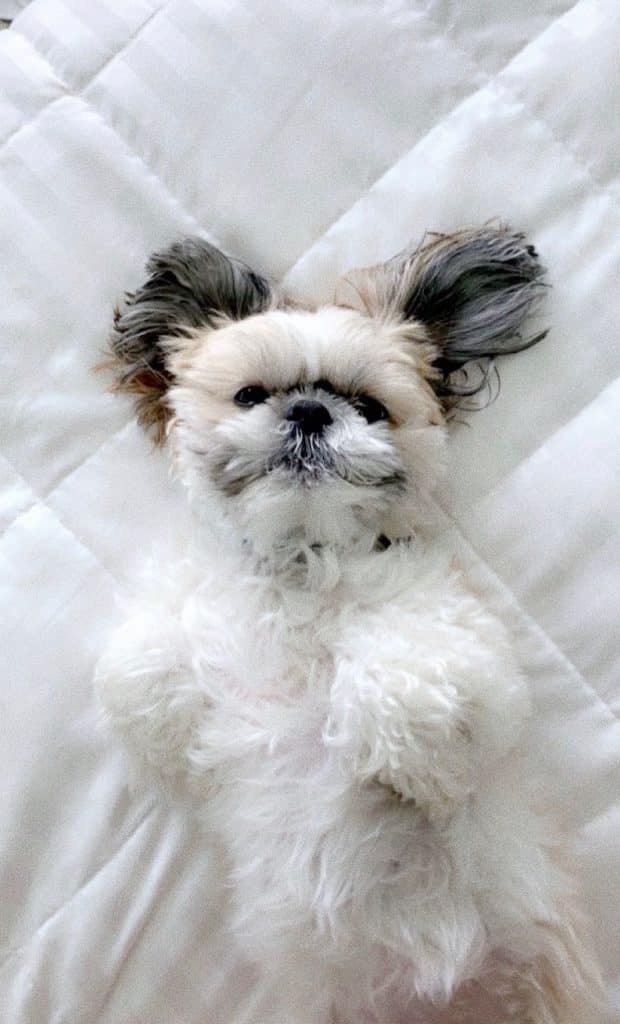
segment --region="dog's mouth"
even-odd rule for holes
[[[266,473],[281,469],[294,481],[302,485],[311,486],[333,481],[360,488],[381,488],[401,490],[405,487],[405,474],[399,468],[387,464],[377,465],[370,459],[354,458],[345,453],[334,451],[326,440],[320,437],[302,437],[296,436],[282,449],[266,468]]]
[[[311,484],[319,482],[330,476],[339,475],[337,469],[333,453],[323,436],[312,434],[305,434],[299,430],[294,429],[289,431],[285,439],[285,443],[274,458],[268,462],[266,469],[267,473],[280,469],[284,470],[294,479],[301,483]]]
[[[399,492],[404,489],[406,482],[405,473],[386,452],[350,452],[345,448],[334,447],[324,434],[306,434],[294,428],[280,432],[284,438],[275,452],[267,457],[237,452],[219,460],[212,466],[212,476],[219,489],[229,497],[238,496],[251,485],[272,477],[290,481],[294,485],[313,487],[326,483],[337,482],[359,488],[383,489]]]
[[[272,477],[278,477],[309,486],[338,476],[333,455],[326,444],[313,437],[306,437],[292,430],[275,452],[266,458],[256,453],[229,453],[211,462],[210,471],[211,478],[221,492],[230,497],[239,496],[251,485]]]

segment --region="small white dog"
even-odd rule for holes
[[[98,688],[109,718],[144,765],[199,801],[207,827],[224,839],[230,863],[232,918],[236,940],[256,966],[258,997],[252,1024],[342,1024],[451,1021],[532,1024],[593,1024],[601,1019],[601,983],[553,832],[533,806],[532,785],[515,743],[528,710],[528,693],[503,626],[470,591],[433,523],[428,497],[443,465],[446,412],[456,395],[470,393],[461,368],[469,361],[520,350],[543,336],[523,339],[519,329],[544,288],[537,254],[511,229],[488,227],[431,239],[381,266],[351,273],[338,284],[334,304],[311,310],[298,308],[246,267],[198,238],[184,241],[150,259],[148,280],[117,314],[112,347],[118,387],[137,394],[140,419],[168,441],[199,518],[201,540],[181,563],[155,567],[149,583],[97,668]]]

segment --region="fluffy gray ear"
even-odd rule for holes
[[[523,334],[525,320],[536,308],[545,288],[544,271],[534,248],[526,243],[524,236],[505,225],[460,231],[449,235],[430,235],[415,249],[401,253],[384,264],[347,275],[343,282],[345,291],[338,289],[337,299],[349,289],[357,298],[355,304],[364,308],[367,313],[384,318],[398,318],[420,322],[438,349],[436,390],[443,396],[472,394],[485,383],[467,387],[450,376],[469,362],[520,351],[541,341],[547,331]]]
[[[126,295],[124,306],[115,311],[113,332],[110,340],[111,358],[106,364],[116,375],[115,389],[130,392],[137,396],[138,417],[144,427],[152,428],[156,441],[162,440],[169,415],[166,393],[173,380],[167,364],[167,354],[174,346],[172,339],[188,338],[196,328],[219,326],[223,318],[240,319],[262,311],[271,304],[272,298],[268,282],[240,261],[229,257],[201,238],[191,237],[175,243],[166,250],[153,254],[146,264],[147,280],[139,289]]]

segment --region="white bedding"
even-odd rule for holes
[[[0,1021],[18,1024],[257,1024],[251,1005],[251,979],[223,934],[223,866],[216,845],[197,835],[187,815],[128,792],[122,756],[98,730],[91,668],[117,616],[114,600],[157,535],[183,535],[184,499],[135,426],[128,403],[104,394],[104,382],[90,371],[101,355],[114,302],[140,280],[147,253],[183,234],[202,232],[270,275],[285,277],[300,295],[328,298],[337,270],[387,257],[426,229],[451,229],[500,215],[532,236],[551,271],[547,341],[502,366],[502,396],[455,431],[451,468],[439,501],[471,565],[514,626],[535,694],[537,714],[528,739],[532,755],[549,769],[551,798],[571,827],[599,949],[615,1005],[620,1010],[620,701],[618,512],[620,499],[620,118],[620,6],[616,0],[482,0],[475,4],[425,0],[35,0],[0,37],[0,292],[2,405],[0,435],[1,734],[0,757]]]

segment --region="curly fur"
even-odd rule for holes
[[[181,562],[155,563],[97,668],[97,686],[107,714],[144,771],[195,802],[207,830],[223,838],[230,863],[230,938],[257,966],[257,986],[246,1024],[433,1024],[449,1020],[458,1024],[595,1024],[601,1013],[601,982],[553,828],[532,804],[533,783],[519,753],[519,736],[529,713],[528,692],[503,625],[468,588],[451,552],[433,528],[429,500],[447,442],[436,372],[442,344],[445,359],[460,360],[482,346],[466,340],[486,335],[485,347],[505,347],[520,327],[541,271],[520,236],[484,229],[448,240],[379,272],[400,279],[376,287],[373,310],[329,307],[313,312],[226,302],[220,317],[174,319],[188,300],[160,312],[163,334],[149,337],[143,358],[164,366],[171,452],[197,513],[197,537]],[[140,309],[152,329],[152,295],[147,284],[117,326],[116,355],[139,362]],[[303,436],[288,410],[307,398],[326,406],[328,426]],[[366,421],[360,411],[360,394],[386,405],[386,418]],[[251,386],[264,392],[252,408],[236,407],[233,395]],[[449,290],[462,322],[446,326]],[[165,254],[150,265],[168,281]]]

